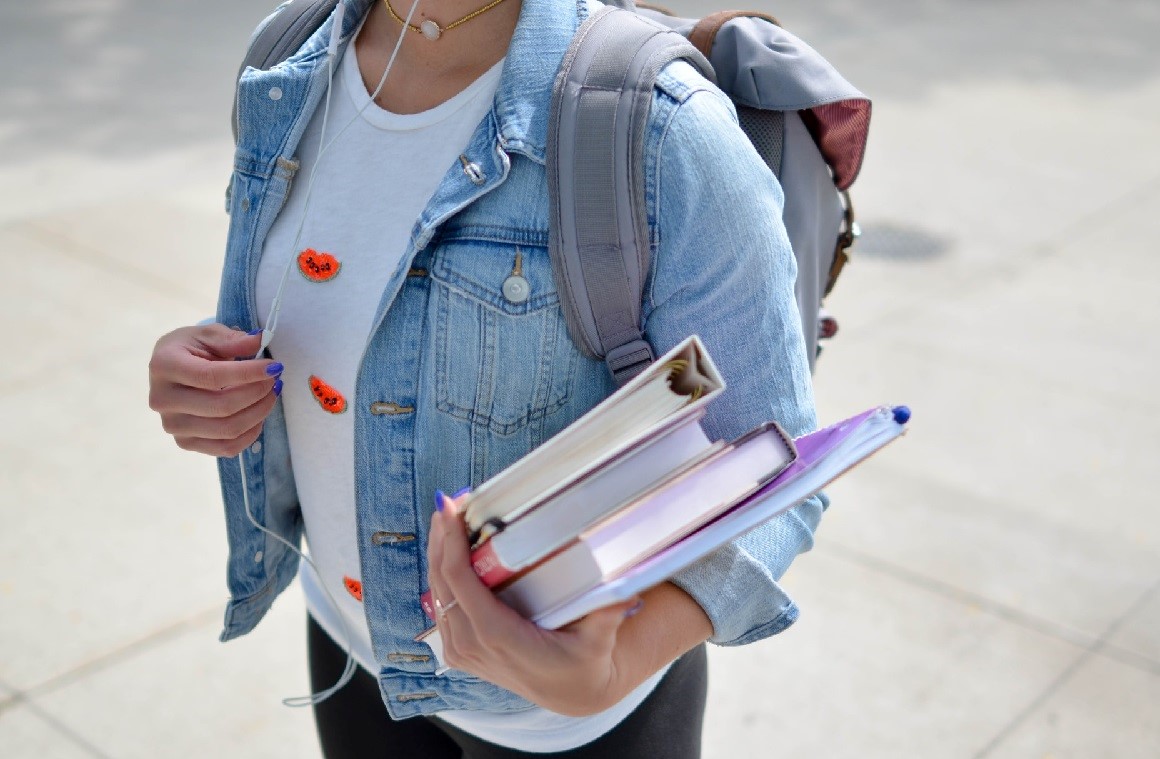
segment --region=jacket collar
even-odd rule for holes
[[[505,148],[521,153],[542,164],[545,158],[551,97],[558,68],[579,26],[588,14],[587,4],[582,0],[522,0],[523,4],[506,60],[504,70],[495,99],[495,111],[500,139]]]

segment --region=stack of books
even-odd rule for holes
[[[627,599],[659,583],[752,528],[798,504],[904,432],[910,412],[903,407],[879,407],[793,440],[774,422],[765,423],[732,442],[710,441],[699,424],[707,406],[726,386],[700,340],[695,336],[687,339],[583,417],[471,493],[461,505],[472,542],[472,564],[477,575],[510,607],[546,628],[558,628],[604,606]],[[418,637],[440,654],[438,627],[433,627]],[[435,618],[429,592],[422,597],[424,609]]]

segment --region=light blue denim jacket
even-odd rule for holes
[[[436,678],[428,647],[412,639],[430,625],[418,602],[426,583],[426,537],[436,488],[449,492],[481,483],[575,420],[615,389],[603,364],[584,357],[570,340],[561,314],[548,254],[548,202],[544,161],[549,99],[558,63],[590,6],[579,0],[525,0],[492,108],[462,152],[483,171],[474,183],[458,162],[449,169],[415,225],[401,263],[387,282],[360,366],[351,411],[355,416],[354,465],[357,525],[365,608],[385,702],[395,718],[452,709],[523,710],[531,704],[506,690],[460,672]],[[730,439],[771,418],[796,435],[815,426],[812,390],[793,291],[795,264],[781,220],[781,188],[740,133],[730,101],[683,62],[669,65],[658,81],[647,132],[645,179],[653,262],[643,307],[646,335],[659,355],[691,333],[700,334],[729,386],[711,406],[704,425],[710,437]],[[255,279],[263,243],[296,178],[296,147],[328,84],[326,53],[333,17],[293,57],[269,71],[246,70],[238,84],[239,140],[227,201],[231,222],[219,301],[218,321],[247,329],[257,326]],[[713,643],[746,644],[782,631],[797,618],[797,608],[776,582],[799,552],[808,549],[826,501],[816,497],[674,577],[714,622]],[[224,641],[249,632],[296,575],[299,557],[251,526],[245,514],[238,461],[219,460],[230,551]],[[298,544],[303,531],[280,401],[243,459],[255,519]],[[509,302],[501,289],[519,257],[532,294],[525,302]],[[349,0],[342,36],[345,46],[373,0]]]

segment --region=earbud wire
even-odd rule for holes
[[[294,251],[298,250],[309,210],[318,167],[324,156],[335,143],[376,99],[384,86],[397,58],[405,33],[400,33],[375,90],[359,111],[327,143],[326,138],[334,75],[334,67],[345,9],[345,0],[339,0],[334,16],[331,40],[328,49],[328,81],[319,143],[320,149],[310,172],[302,212],[296,230],[291,254],[283,272],[267,318],[259,349],[254,358],[261,358],[271,342],[275,333],[289,274],[297,259]],[[243,451],[238,457],[246,516],[254,527],[281,543],[300,557],[311,568],[338,618],[346,643],[346,662],[342,674],[336,684],[323,691],[306,696],[285,698],[281,703],[291,707],[313,706],[323,702],[351,681],[357,669],[351,649],[351,634],[345,618],[313,561],[289,541],[258,523],[252,514],[245,460],[247,451]],[[406,23],[409,24],[421,0],[414,0],[406,17]]]

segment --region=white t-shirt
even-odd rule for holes
[[[292,266],[270,354],[285,366],[282,395],[296,484],[310,553],[339,608],[335,609],[305,563],[300,576],[310,613],[340,645],[345,645],[340,614],[351,637],[349,644],[356,661],[374,675],[378,673],[362,603],[354,503],[353,458],[353,414],[334,413],[354,395],[356,375],[386,282],[401,263],[414,224],[449,167],[453,166],[492,103],[502,71],[502,61],[458,95],[428,111],[407,115],[390,113],[371,101],[359,71],[353,41],[339,63],[332,89],[326,143],[335,140],[319,163],[323,108],[314,115],[299,146],[300,169],[285,206],[266,239],[257,275],[257,306],[263,325],[286,267]],[[591,742],[621,721],[652,691],[663,672],[654,676],[618,705],[603,713],[585,718],[565,717],[539,708],[513,714],[466,711],[442,712],[439,718],[491,742],[529,752],[559,752]],[[313,173],[308,210],[305,200]],[[303,232],[295,245],[300,222]]]

